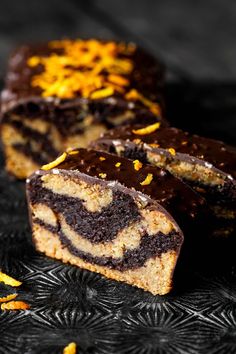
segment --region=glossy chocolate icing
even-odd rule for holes
[[[18,114],[24,113],[33,119],[35,116],[54,121],[57,119],[58,125],[63,132],[63,134],[67,134],[66,123],[64,118],[65,111],[69,119],[74,119],[85,110],[93,113],[97,121],[103,121],[108,116],[115,116],[128,110],[132,111],[144,120],[146,114],[146,119],[157,120],[158,118],[153,114],[139,101],[130,101],[124,98],[123,94],[118,93],[103,99],[98,99],[94,100],[82,97],[78,94],[72,99],[60,99],[56,97],[50,97],[46,98],[42,97],[42,90],[38,87],[32,87],[31,81],[33,76],[42,72],[43,68],[41,65],[33,67],[29,67],[27,63],[28,59],[33,56],[48,56],[53,53],[61,52],[61,50],[49,47],[49,44],[41,45],[26,45],[21,47],[14,53],[10,59],[8,73],[6,77],[5,88],[2,94],[2,112],[7,114],[13,111]],[[134,68],[128,76],[130,82],[130,86],[137,90],[148,99],[162,104],[162,96],[161,91],[163,86],[164,76],[164,70],[162,64],[138,47],[132,54],[126,56],[133,61]],[[126,57],[123,53],[120,57]]]
[[[221,141],[206,138],[196,135],[192,135],[189,133],[176,128],[161,127],[151,134],[143,135],[137,135],[132,131],[141,127],[139,126],[130,126],[119,127],[119,129],[114,129],[104,134],[99,140],[92,145],[96,148],[99,148],[103,144],[112,146],[116,140],[120,141],[121,145],[134,148],[135,145],[142,147],[142,143],[151,144],[158,144],[158,147],[151,147],[152,150],[157,152],[163,149],[167,149],[171,148],[175,149],[176,154],[176,158],[196,163],[205,164],[207,168],[212,163],[212,168],[216,168],[220,172],[231,175],[236,179],[236,150],[234,147],[227,145]],[[141,143],[135,143],[134,139],[140,139]],[[171,157],[175,160],[175,155]]]
[[[199,209],[203,208],[205,201],[181,181],[165,171],[149,165],[144,165],[136,172],[133,161],[125,158],[103,152],[93,151],[95,150],[78,149],[79,154],[69,155],[69,153],[63,162],[55,167],[63,176],[63,173],[70,178],[76,178],[76,174],[69,173],[77,170],[86,175],[100,178],[101,173],[105,181],[117,181],[122,185],[132,190],[140,192],[149,196],[156,201],[168,211],[175,219],[182,229],[186,230],[190,221],[199,216]],[[139,184],[144,181],[149,173],[153,178],[150,184],[146,185]],[[114,167],[120,161],[120,167]],[[102,162],[100,158],[106,158]],[[41,173],[45,173],[43,170]]]

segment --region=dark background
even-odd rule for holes
[[[234,144],[236,133],[236,22],[236,1],[232,0],[105,0],[61,0],[0,0],[0,77],[3,78],[9,53],[18,44],[60,38],[64,36],[114,38],[134,41],[146,48],[166,63],[168,83],[166,90],[167,102],[167,114],[173,124],[198,133],[222,139]]]
[[[174,290],[166,296],[155,296],[124,284],[109,280],[90,272],[55,261],[35,252],[31,242],[31,232],[28,223],[24,184],[11,180],[4,171],[2,159],[0,154],[0,269],[24,283],[17,291],[20,299],[31,305],[30,311],[0,311],[0,354],[59,354],[70,341],[78,342],[78,353],[83,354],[184,354],[236,354],[236,279],[235,246],[220,239],[210,243],[209,253],[205,243],[198,240],[202,252],[197,254],[196,266],[188,265],[176,274]],[[87,0],[0,0],[0,81],[4,77],[8,54],[18,44],[59,38],[63,36],[115,38],[134,41],[148,49],[166,63],[168,82],[166,88],[167,113],[173,124],[206,135],[217,137],[235,143],[236,125],[236,0],[101,0],[97,1]],[[4,292],[0,286],[0,296]],[[6,294],[13,292],[11,287]]]

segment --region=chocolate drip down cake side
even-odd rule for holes
[[[92,271],[100,273],[110,278],[128,283],[149,291],[154,294],[167,294],[171,288],[173,273],[183,240],[183,233],[191,223],[195,223],[198,214],[204,203],[202,199],[186,185],[166,171],[160,169],[111,154],[81,148],[70,152],[64,153],[57,159],[34,173],[27,181],[27,193],[33,233],[33,239],[37,249],[47,255]]]
[[[215,140],[202,137],[188,133],[176,128],[164,127],[155,124],[149,126],[131,125],[117,129],[110,130],[95,142],[91,144],[93,148],[110,152],[133,159],[138,159],[143,162],[149,163],[160,168],[163,168],[187,183],[206,199],[214,219],[212,221],[215,225],[215,230],[227,235],[235,232],[236,204],[236,149],[220,141]]]
[[[16,51],[10,59],[5,88],[2,93],[1,104],[2,122],[1,133],[6,160],[6,169],[19,178],[25,178],[42,165],[52,160],[69,147],[86,147],[89,142],[99,137],[100,134],[109,128],[135,120],[139,122],[145,121],[154,122],[161,120],[163,108],[162,95],[164,72],[162,65],[155,59],[133,44],[120,42],[78,39],[72,40],[53,41],[42,45],[23,46]]]

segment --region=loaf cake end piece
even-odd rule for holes
[[[109,154],[85,149],[79,149],[61,155],[58,159],[38,170],[27,181],[27,193],[33,233],[33,239],[37,250],[49,256],[101,274],[109,278],[124,282],[148,291],[155,295],[164,295],[171,290],[173,274],[183,240],[183,234],[178,224],[170,214],[171,210],[176,211],[176,215],[183,214],[188,208],[188,212],[194,214],[196,206],[196,201],[188,202],[185,208],[180,200],[186,192],[182,183],[164,171],[148,166]]]
[[[134,44],[110,41],[102,41],[93,39],[85,40],[78,39],[54,41],[40,45],[22,46],[11,56],[5,85],[1,99],[1,134],[6,160],[6,169],[19,178],[25,178],[42,165],[52,160],[69,147],[86,147],[89,142],[99,137],[101,133],[113,127],[135,121],[149,121],[154,122],[162,120],[164,125],[162,90],[164,79],[164,73],[163,66],[152,57]]]

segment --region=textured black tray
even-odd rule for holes
[[[19,298],[29,303],[31,307],[29,311],[0,311],[0,353],[45,354],[62,353],[63,347],[73,340],[78,344],[78,353],[127,353],[131,354],[178,353],[236,353],[236,261],[234,244],[226,240],[216,240],[205,250],[204,243],[194,255],[198,256],[192,259],[191,265],[185,262],[178,267],[175,277],[175,288],[171,294],[161,297],[152,295],[141,290],[113,281],[107,280],[99,275],[57,262],[36,253],[32,245],[24,193],[24,183],[15,181],[6,175],[3,169],[3,159],[0,157],[0,266],[3,271],[22,281],[23,285],[19,289]],[[212,127],[219,127],[220,119],[212,124]],[[12,289],[1,286],[0,291],[9,291]],[[182,107],[191,107],[192,97],[187,106],[184,102]],[[181,111],[181,101],[177,102]],[[203,115],[200,123],[204,121]],[[170,87],[170,92],[175,89]]]

